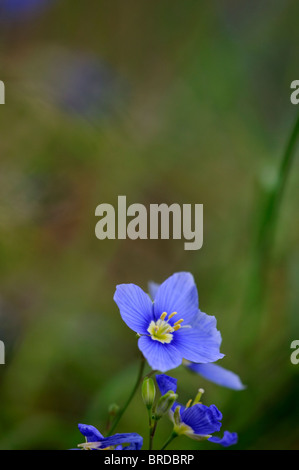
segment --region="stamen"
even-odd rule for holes
[[[181,319],[179,320],[172,325],[168,322],[172,317],[178,313],[176,312],[172,312],[167,319],[167,312],[163,312],[158,320],[154,321],[153,319],[150,324],[147,330],[150,334],[151,338],[162,343],[170,343],[173,338],[173,333],[181,328],[181,323],[185,320]]]
[[[168,318],[168,321],[170,319],[178,313],[176,312],[174,312],[170,314]]]
[[[192,400],[191,398],[187,403],[186,406],[186,408],[189,408],[191,406]]]
[[[175,325],[173,326],[176,326],[180,324],[185,320],[181,319],[179,320],[173,324]]]
[[[173,329],[170,325],[165,331],[165,333],[170,333],[174,331],[174,327]]]
[[[177,331],[178,330],[182,327],[181,326],[179,323],[177,326],[176,324],[173,328],[173,330]]]
[[[193,404],[194,405],[200,403],[201,398],[204,392],[204,389],[200,388],[198,391],[198,393],[195,398]]]

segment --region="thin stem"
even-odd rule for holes
[[[255,333],[263,306],[267,275],[274,239],[276,225],[278,218],[279,210],[286,186],[290,172],[295,156],[295,152],[299,137],[299,113],[289,135],[284,151],[278,171],[275,184],[268,196],[262,209],[260,218],[258,224],[255,241],[252,250],[250,271],[245,299],[245,310],[250,312],[250,322],[243,328],[246,333],[245,338],[242,337],[242,344],[246,343],[250,346],[251,338],[255,337]]]
[[[279,205],[281,202],[283,194],[293,161],[294,161],[296,145],[299,137],[299,114],[292,129],[283,155],[278,173],[276,184],[268,199],[265,209],[262,215],[262,218],[258,233],[257,241],[259,250],[263,253],[265,252],[269,252],[269,245],[267,245],[268,236],[272,238],[273,232],[273,225],[277,216]]]
[[[161,450],[165,450],[166,448],[178,435],[177,433],[173,432],[166,441],[161,449]]]
[[[122,417],[131,402],[134,397],[137,390],[141,382],[145,365],[145,360],[143,356],[142,356],[138,374],[136,382],[134,387],[127,401],[123,407],[119,412],[116,417],[110,429],[108,436],[112,436],[111,435],[115,429]]]
[[[155,419],[153,424],[150,429],[149,440],[149,450],[152,450],[153,446],[153,441],[157,426],[159,420]]]
[[[153,375],[159,371],[156,370],[151,370],[150,372],[144,375],[143,379],[148,378],[149,378]]]
[[[152,426],[152,407],[147,409],[148,411],[149,425],[150,430]]]
[[[105,432],[108,432],[110,430],[111,422],[111,417],[109,414],[106,424]]]

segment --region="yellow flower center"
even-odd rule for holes
[[[185,320],[180,319],[171,326],[168,321],[174,316],[178,313],[176,312],[171,313],[167,319],[167,313],[163,312],[160,317],[157,321],[151,321],[148,329],[147,330],[150,334],[151,338],[162,343],[170,343],[173,338],[173,332],[181,328],[181,323]]]

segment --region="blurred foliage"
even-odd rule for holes
[[[6,83],[6,105],[0,108],[0,337],[6,344],[6,366],[0,366],[0,449],[67,449],[82,441],[76,424],[83,421],[104,431],[109,403],[123,404],[137,374],[137,350],[135,334],[122,322],[112,296],[117,282],[133,282],[147,289],[148,280],[159,282],[180,269],[194,273],[198,288],[201,310],[217,317],[223,340],[221,365],[238,373],[248,389],[236,392],[221,388],[181,368],[172,374],[179,379],[180,399],[187,401],[200,386],[205,388],[204,404],[216,404],[223,413],[223,429],[239,432],[238,449],[294,449],[299,447],[298,408],[298,367],[290,363],[290,342],[298,337],[299,224],[297,214],[299,179],[299,161],[295,160],[281,205],[271,260],[258,315],[248,310],[246,300],[250,268],[255,254],[252,248],[265,198],[275,183],[275,175],[298,110],[290,104],[290,82],[298,77],[299,5],[297,0],[236,2],[206,2],[170,0],[144,2],[129,0],[75,2],[65,0],[46,2],[42,9],[25,15],[10,14],[1,6],[1,79]],[[98,241],[94,234],[96,206],[103,202],[115,204],[119,195],[126,194],[129,203],[204,203],[204,247],[197,252],[184,251],[182,241],[136,240]],[[147,437],[147,415],[140,396],[136,396],[118,428],[119,432],[138,432]],[[170,448],[219,448],[211,443],[199,444],[181,437]],[[167,420],[158,428],[155,446],[162,445],[171,428]]]

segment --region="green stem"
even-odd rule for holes
[[[162,448],[161,449],[161,450],[165,450],[168,445],[178,436],[178,434],[174,432],[172,432],[172,433],[164,444]]]
[[[151,407],[146,410],[148,410],[149,426],[150,430],[152,427],[152,407]]]
[[[157,370],[151,370],[150,372],[144,375],[143,379],[147,378],[151,378],[150,377],[158,372]]]
[[[154,423],[150,428],[149,441],[149,450],[152,450],[153,446],[153,441],[157,426],[158,422],[155,418]]]
[[[134,397],[137,390],[141,382],[145,365],[145,360],[143,356],[142,356],[138,374],[136,382],[134,387],[127,401],[123,407],[119,412],[116,417],[110,429],[108,436],[112,436],[111,435],[115,429],[122,417],[131,402]]]
[[[299,137],[299,114],[292,129],[284,152],[282,158],[275,187],[273,189],[270,195],[263,213],[261,222],[258,233],[257,242],[259,251],[264,254],[266,249],[267,255],[269,251],[269,245],[267,245],[268,236],[269,237],[273,238],[273,226],[277,217],[279,208],[293,161],[294,161],[296,145]]]
[[[275,184],[268,196],[263,207],[257,229],[257,232],[251,255],[252,262],[249,275],[247,290],[245,298],[245,310],[250,312],[250,324],[248,319],[248,325],[243,324],[244,332],[246,329],[246,338],[242,338],[242,343],[252,342],[250,338],[254,337],[263,306],[267,275],[274,239],[275,229],[279,213],[279,209],[294,159],[296,147],[299,139],[299,115],[298,115],[292,128],[283,153]]]

